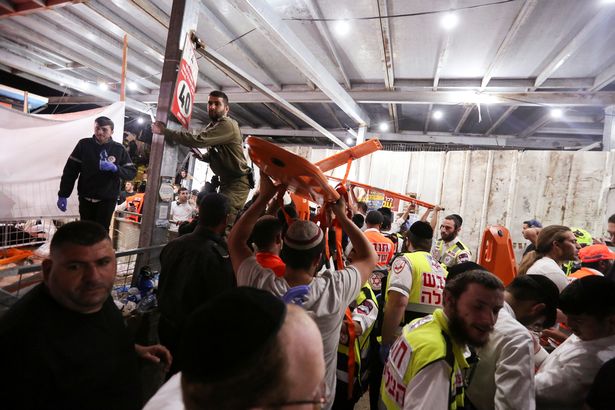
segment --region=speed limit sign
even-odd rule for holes
[[[188,128],[193,108],[196,85],[196,81],[198,77],[198,67],[194,45],[190,37],[190,33],[187,33],[185,44],[180,63],[176,85],[174,92],[171,109],[172,114],[177,118],[184,128]]]
[[[187,82],[181,79],[178,83],[177,89],[178,91],[176,97],[180,112],[183,117],[189,118],[191,117],[192,109],[193,95],[189,86]]]

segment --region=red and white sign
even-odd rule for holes
[[[187,129],[191,118],[194,101],[196,87],[196,83],[198,75],[198,67],[195,49],[190,37],[190,33],[187,33],[187,37],[185,43],[179,67],[177,80],[172,101],[171,112],[176,117],[183,127]]]

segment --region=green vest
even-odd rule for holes
[[[355,380],[360,386],[362,392],[364,387],[367,387],[367,372],[368,368],[367,361],[370,343],[370,336],[375,324],[374,323],[354,341],[355,375]],[[338,353],[337,368],[336,372],[338,380],[348,383],[349,348],[348,343],[342,343],[340,342],[338,346]],[[373,301],[377,308],[376,296],[367,281],[358,296],[350,307],[359,308],[361,304],[367,300]]]
[[[429,252],[421,251],[416,251],[398,256],[405,258],[411,266],[412,278],[412,288],[407,290],[409,295],[406,310],[407,312],[420,313],[420,315],[412,317],[408,320],[404,320],[404,324],[409,323],[412,319],[432,313],[435,309],[442,306],[443,292],[447,273],[443,266],[438,263]],[[385,301],[388,296],[390,281],[394,272],[390,272],[388,276]],[[394,269],[394,261],[391,269]]]
[[[387,409],[404,409],[405,392],[412,379],[417,376],[423,368],[439,360],[444,360],[450,365],[450,382],[448,392],[442,392],[437,394],[447,394],[449,399],[449,410],[455,410],[464,406],[464,383],[463,370],[469,368],[461,347],[451,339],[448,327],[448,322],[441,309],[437,309],[432,315],[416,320],[404,327],[402,335],[395,343],[391,350],[384,370],[381,387],[381,397]]]

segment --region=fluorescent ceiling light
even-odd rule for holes
[[[443,117],[443,112],[439,110],[435,110],[432,115],[433,119],[438,120],[442,119]]]
[[[131,81],[129,82],[128,83],[128,89],[132,91],[136,90],[137,88],[137,84],[135,82]]]
[[[564,113],[563,114],[563,110],[559,108],[553,108],[552,110],[551,108],[550,114],[552,118],[557,119],[562,118]]]
[[[138,124],[142,124],[144,123],[144,119],[142,117],[138,117],[137,120]]]
[[[109,88],[107,84],[103,82],[100,82],[98,85],[99,89],[103,90],[104,91],[108,90],[108,88]]]
[[[384,122],[381,122],[379,125],[379,129],[381,132],[385,132],[389,130],[389,126],[388,123]]]
[[[346,138],[346,144],[348,145],[352,145],[354,141],[351,137],[347,137],[349,138]]]
[[[446,30],[451,30],[455,28],[458,25],[459,19],[457,15],[453,13],[446,13],[441,19],[440,23],[442,27]]]
[[[335,25],[335,30],[337,34],[341,36],[345,36],[350,30],[350,23],[346,20],[339,20]]]

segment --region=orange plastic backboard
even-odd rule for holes
[[[517,275],[517,268],[511,238],[508,229],[503,226],[497,225],[491,225],[486,228],[483,234],[479,254],[478,263],[486,268],[500,278],[506,287]]]
[[[382,149],[382,145],[378,139],[370,139],[368,141],[335,154],[315,163],[321,170],[322,172],[326,172],[348,163],[349,160],[355,160],[379,150]]]
[[[274,144],[259,138],[249,136],[246,140],[248,147],[248,152],[252,160],[261,170],[278,184],[286,185],[288,190],[300,196],[320,205],[331,202],[335,202],[339,199],[339,195],[329,183],[320,168],[305,159],[290,152]]]

